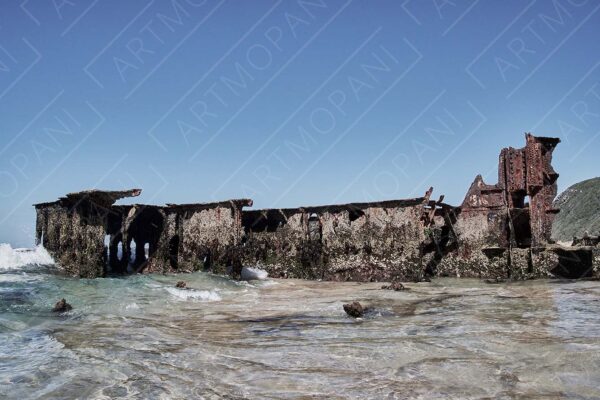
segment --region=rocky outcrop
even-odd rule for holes
[[[565,190],[557,197],[554,203],[555,207],[561,210],[554,221],[552,229],[552,237],[557,240],[565,242],[570,242],[576,237],[582,240],[585,236],[592,237],[600,235],[600,177],[597,177],[576,183]]]
[[[36,230],[37,241],[46,247],[68,274],[88,278],[114,274],[141,272],[187,272],[203,270],[229,274],[240,279],[243,265],[264,269],[273,277],[333,280],[338,281],[422,281],[431,276],[471,277],[494,280],[589,276],[595,257],[591,249],[569,249],[555,245],[549,236],[556,210],[552,205],[556,192],[557,175],[551,164],[553,151],[560,139],[526,135],[526,146],[520,149],[506,148],[500,152],[497,184],[486,184],[480,175],[476,177],[459,207],[443,203],[444,195],[433,201],[431,187],[421,198],[280,209],[242,210],[252,205],[252,199],[241,199],[210,203],[153,205],[114,205],[119,198],[140,195],[141,189],[122,191],[86,191],[69,194],[55,202],[36,204],[37,219]]]

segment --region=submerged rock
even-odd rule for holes
[[[180,288],[182,289],[187,288],[187,285],[185,281],[178,281],[175,286],[176,288]]]
[[[401,282],[397,281],[393,281],[388,285],[384,285],[380,288],[386,290],[400,291],[409,290],[409,289],[404,286]]]
[[[498,284],[507,282],[507,280],[503,278],[499,277],[497,277],[493,279],[488,279],[484,280],[485,283],[490,284]]]
[[[346,304],[343,305],[344,311],[350,316],[354,318],[359,318],[363,316],[365,311],[365,309],[359,302],[355,301],[354,302]]]
[[[55,312],[64,312],[72,310],[72,307],[69,303],[68,304],[64,298],[62,299],[56,303],[52,311]]]

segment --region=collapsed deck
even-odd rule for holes
[[[525,147],[521,149],[505,148],[500,155],[497,184],[487,185],[478,174],[461,206],[456,207],[443,203],[443,196],[433,201],[431,187],[422,198],[281,209],[243,210],[253,205],[251,199],[238,199],[212,203],[152,205],[114,205],[120,198],[140,196],[141,190],[115,191],[92,190],[68,194],[54,202],[36,204],[36,236],[68,274],[88,278],[136,272],[186,272],[205,270],[239,276],[243,265],[264,268],[274,277],[358,281],[419,280],[427,276],[445,276],[523,279],[554,276],[581,277],[598,273],[598,256],[592,249],[566,249],[551,243],[550,234],[553,216],[559,211],[552,208],[558,174],[551,168],[552,152],[560,139],[537,137],[527,134]]]

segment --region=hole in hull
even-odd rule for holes
[[[134,265],[136,261],[136,255],[137,245],[134,239],[132,239],[129,245],[129,255],[130,253],[129,260],[129,264],[128,269],[129,271],[129,266]]]
[[[117,246],[117,259],[120,261],[122,261],[123,257],[123,245],[122,241],[120,241]]]
[[[171,268],[176,269],[177,269],[179,245],[179,237],[180,236],[176,235],[170,239],[169,244],[169,260]]]

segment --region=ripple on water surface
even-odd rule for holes
[[[60,277],[43,268],[1,270],[0,276],[0,398],[195,398],[305,398],[310,396],[333,398],[528,398],[550,397],[571,398],[599,398],[600,373],[600,283],[594,282],[557,283],[542,281],[490,286],[474,280],[441,279],[427,284],[407,284],[411,291],[397,292],[379,290],[381,284],[310,282],[291,280],[237,282],[205,273],[164,276],[142,275],[91,280]],[[341,304],[355,299],[372,308],[365,318],[357,320],[346,317]],[[63,297],[75,307],[70,313],[56,314],[49,311],[56,300]],[[185,280],[189,289],[174,288],[177,280]]]

